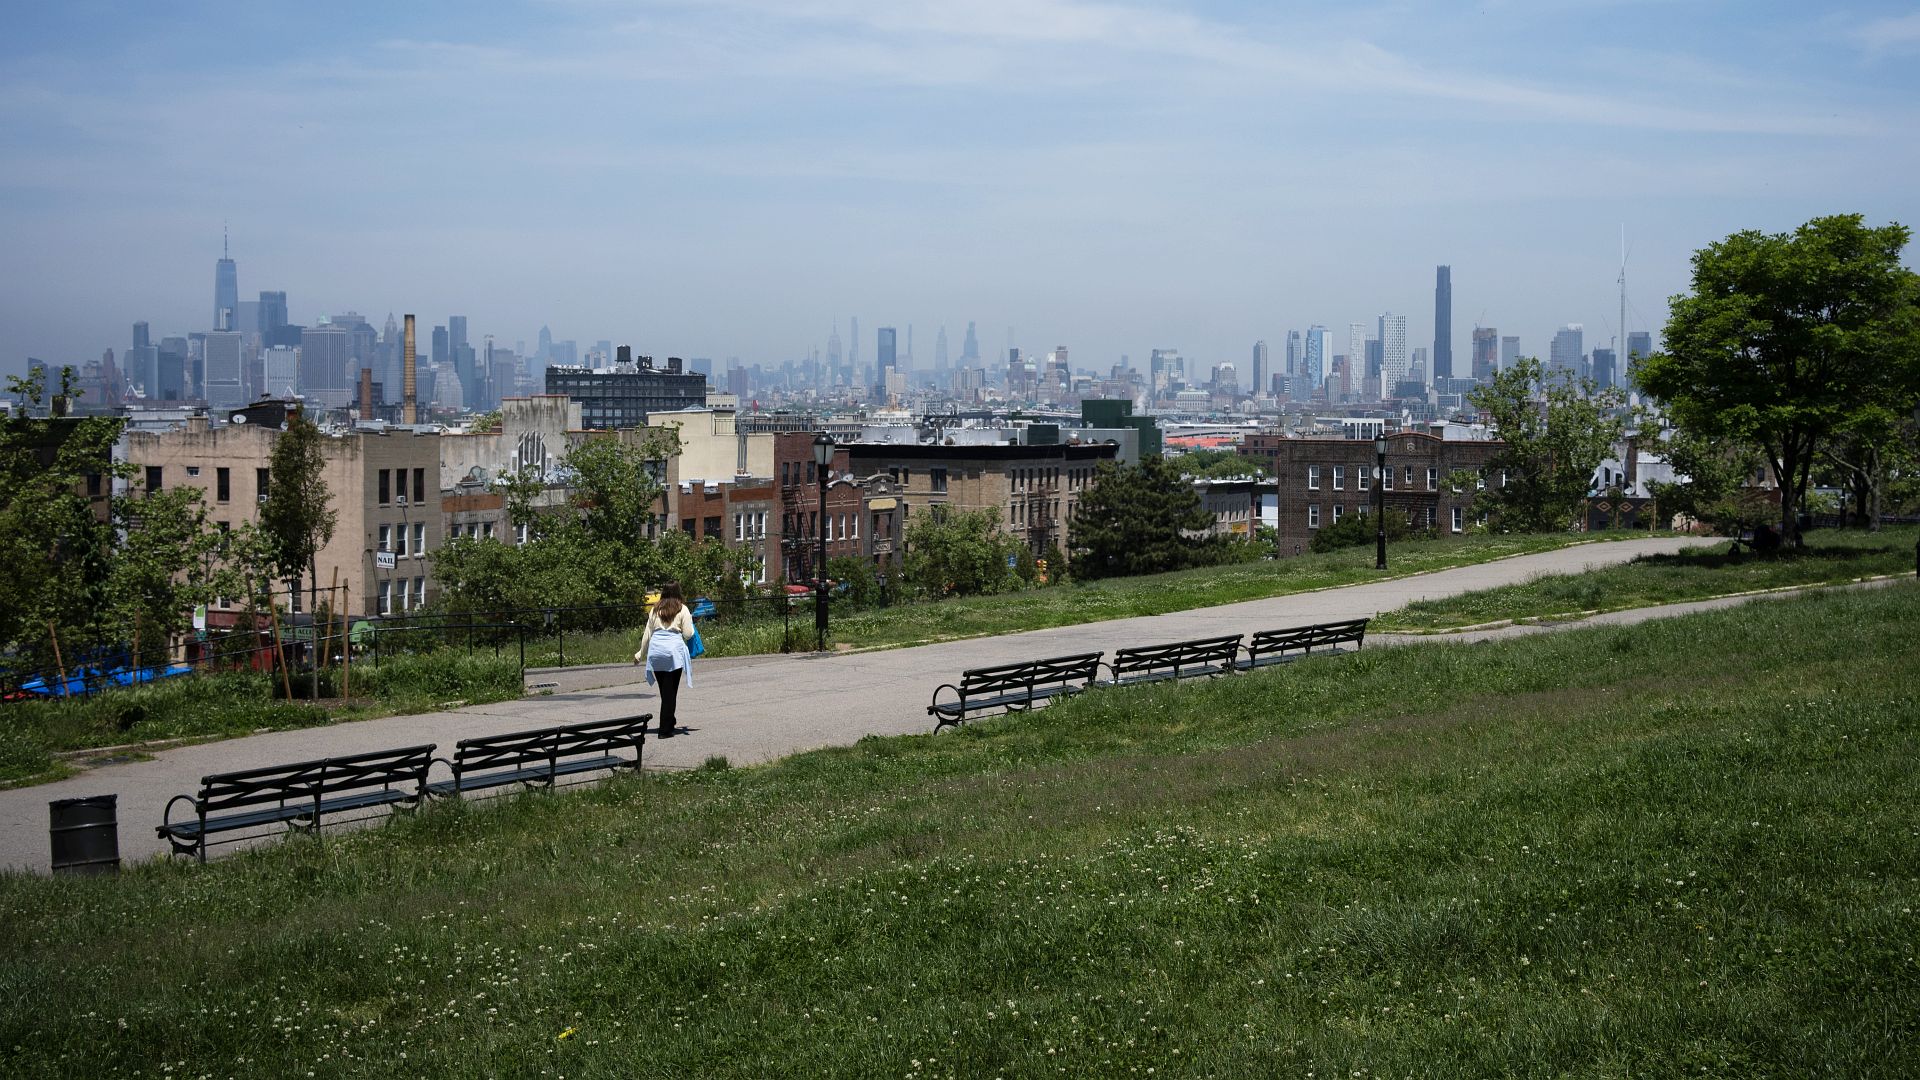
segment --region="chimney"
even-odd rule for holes
[[[403,399],[402,422],[408,425],[417,424],[416,381],[416,355],[415,316],[407,313],[404,317],[403,354]]]
[[[369,421],[373,419],[373,397],[372,368],[363,366],[359,371],[358,397],[359,401],[359,419]]]

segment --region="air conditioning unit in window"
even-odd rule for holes
[[[402,494],[396,496],[395,501],[396,505],[403,506],[408,505],[408,499],[406,495]]]

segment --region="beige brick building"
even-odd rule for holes
[[[428,554],[444,543],[441,498],[439,435],[430,432],[357,430],[324,439],[325,478],[336,517],[334,536],[317,555],[318,581],[323,590],[337,581],[345,590],[344,602],[356,613],[369,615],[410,610],[429,604],[435,594]],[[230,528],[256,519],[267,492],[269,461],[280,427],[259,422],[211,426],[205,417],[194,417],[185,428],[157,432],[133,431],[126,434],[127,459],[135,468],[133,493],[184,486],[199,488],[215,522]],[[302,580],[302,594],[292,599],[292,610],[303,611],[310,604]],[[284,595],[285,582],[275,588]]]

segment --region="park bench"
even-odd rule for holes
[[[1257,632],[1251,636],[1245,648],[1245,656],[1235,663],[1235,669],[1244,671],[1287,662],[1318,650],[1335,652],[1344,651],[1341,646],[1350,644],[1356,649],[1362,646],[1368,619],[1360,619]]]
[[[1115,650],[1113,661],[1107,665],[1112,677],[1099,685],[1106,686],[1124,686],[1199,675],[1219,675],[1234,671],[1242,639],[1236,634],[1169,644]]]
[[[422,801],[433,745],[425,745],[204,776],[198,795],[177,795],[166,807],[157,834],[171,844],[173,854],[193,854],[204,863],[209,835],[283,823],[294,829],[318,832],[322,816],[383,806],[415,807]],[[194,816],[177,822],[170,819],[174,805],[184,800],[193,807]]]
[[[927,712],[936,718],[936,732],[949,725],[956,725],[970,716],[996,709],[1007,711],[1025,710],[1042,701],[1080,691],[1093,685],[1098,676],[1102,653],[1095,652],[965,670],[958,685],[944,684],[935,690]],[[953,700],[941,701],[942,691],[953,691]]]
[[[618,719],[557,726],[459,741],[452,759],[435,758],[450,768],[452,778],[427,784],[428,795],[443,797],[512,784],[551,787],[559,777],[607,770],[640,768],[644,741],[653,714],[648,713]],[[619,751],[631,748],[632,757],[620,756]]]

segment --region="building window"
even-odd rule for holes
[[[744,515],[740,513],[733,514],[734,538],[736,543],[744,542],[745,537],[745,524]]]
[[[849,515],[851,527],[852,528],[851,539],[856,541],[859,539],[858,524],[859,513]]]
[[[417,609],[426,607],[426,576],[416,576],[414,580],[414,592],[413,607]]]
[[[384,616],[392,613],[392,589],[393,583],[390,579],[381,581],[379,593],[378,614]]]
[[[1436,520],[1436,508],[1430,505],[1425,508],[1425,526],[1430,529],[1434,527]]]
[[[1320,527],[1320,509],[1318,504],[1309,504],[1307,508],[1307,524],[1309,529],[1316,529]]]
[[[930,472],[931,489],[933,493],[946,493],[948,489],[948,470],[944,468],[933,468]]]
[[[1393,490],[1395,486],[1395,473],[1392,467],[1388,465],[1381,473],[1383,490]]]
[[[416,558],[424,558],[426,554],[426,523],[416,523],[413,527],[413,553]]]
[[[1333,504],[1332,509],[1332,521],[1336,524],[1340,522],[1343,514],[1343,504]]]
[[[231,498],[231,470],[227,467],[216,467],[216,501],[221,502],[228,502]]]
[[[1427,481],[1426,486],[1428,491],[1434,491],[1438,489],[1439,471],[1437,467],[1429,467],[1426,471],[1426,477]]]
[[[186,466],[186,473],[189,478],[197,478],[200,474],[200,466]]]
[[[486,521],[481,526],[483,538],[491,540],[495,535],[495,523],[492,521]]]
[[[1307,488],[1310,490],[1319,490],[1321,486],[1321,466],[1317,465],[1309,465],[1307,469]]]
[[[1332,467],[1332,488],[1337,491],[1345,489],[1346,470],[1344,466],[1336,465]]]
[[[407,525],[403,524],[393,529],[394,539],[394,550],[397,557],[403,558],[408,555],[407,532]]]
[[[755,515],[756,539],[765,539],[767,535],[768,511],[757,511]],[[762,578],[764,581],[764,564],[762,570]]]
[[[390,473],[385,468],[377,471],[377,501],[379,505],[388,505],[391,501]]]
[[[265,502],[268,496],[270,483],[270,470],[266,468],[256,468],[256,485],[258,501]]]
[[[810,460],[805,463],[805,474],[807,484],[813,484],[816,482],[816,472],[817,466],[815,462]]]
[[[413,473],[413,500],[415,504],[424,504],[426,500],[425,477],[425,468],[414,468]]]
[[[1414,467],[1410,465],[1404,466],[1404,483],[1407,488],[1412,488],[1415,482]]]
[[[391,551],[391,529],[389,525],[381,524],[378,528],[378,537],[377,550],[383,552]]]
[[[1463,507],[1456,506],[1451,509],[1451,531],[1455,533],[1459,533],[1463,531]]]
[[[704,522],[705,527],[704,532],[705,537],[718,539],[722,534],[722,518],[717,515],[705,517]]]
[[[148,493],[154,493],[162,490],[163,478],[163,466],[146,466],[145,471],[145,486]]]

